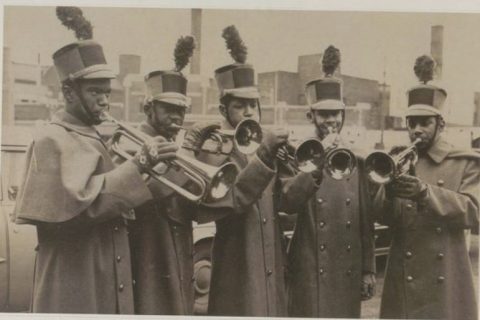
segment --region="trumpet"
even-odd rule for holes
[[[382,185],[386,184],[396,179],[407,172],[412,164],[416,163],[418,159],[418,154],[415,145],[422,141],[418,137],[412,144],[396,155],[392,151],[388,152],[378,151],[369,154],[365,161],[365,173],[371,182]]]
[[[166,171],[160,172],[154,169],[149,170],[147,174],[151,177],[163,183],[187,199],[194,202],[206,202],[218,199],[223,198],[232,186],[238,174],[238,170],[235,164],[230,162],[218,167],[211,166],[190,157],[177,153],[177,159],[172,161],[166,162],[167,167],[177,170],[183,170],[183,173],[196,185],[199,192],[198,194],[193,193],[179,186],[162,176]],[[140,131],[113,118],[108,112],[104,111],[99,118],[105,121],[109,121],[114,123],[121,128],[114,133],[112,140],[112,150],[121,157],[127,160],[132,159],[133,156],[120,147],[120,139],[124,137],[141,147],[150,137]]]
[[[308,139],[298,143],[287,141],[287,144],[281,148],[277,154],[277,158],[284,162],[289,162],[293,164],[297,170],[308,173],[318,169],[324,164],[327,172],[334,180],[341,180],[350,177],[355,171],[357,167],[357,160],[355,155],[349,150],[345,148],[336,148],[325,153],[325,148],[319,139]],[[249,144],[249,139],[252,146],[256,146],[255,151],[261,143],[264,133],[269,132],[261,128],[260,124],[254,120],[248,119],[249,122],[246,133],[241,131],[237,134],[237,140],[242,141],[242,144]],[[331,126],[328,131],[332,131]]]
[[[260,134],[256,130],[258,124],[255,120],[245,119],[238,124],[234,130],[217,130],[211,133],[208,141],[212,143],[205,143],[202,149],[202,151],[215,154],[231,155],[234,150],[238,150],[241,153],[246,155],[254,153],[259,146],[261,139],[256,135]],[[233,147],[228,152],[224,150],[226,144],[233,139]]]

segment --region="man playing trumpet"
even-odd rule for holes
[[[365,181],[357,170],[342,180],[336,180],[323,166],[331,164],[323,164],[311,173],[300,172],[294,178],[283,179],[283,187],[280,198],[280,206],[288,213],[298,213],[295,231],[289,247],[288,307],[289,317],[360,318],[361,300],[371,299],[375,291],[374,228],[368,216],[368,198]],[[317,139],[321,140],[327,154],[342,143],[339,134],[344,123],[345,107],[342,98],[342,81],[331,76],[341,60],[339,50],[331,46],[325,52],[322,64],[326,77],[306,83],[306,94],[310,109],[307,115],[309,121],[314,125]]]
[[[184,146],[199,152],[198,158],[209,164],[218,166],[228,161],[234,162],[241,170],[232,188],[222,199],[203,205],[199,208],[198,221],[205,222],[214,220],[216,224],[216,232],[212,255],[212,272],[208,311],[209,315],[236,316],[286,316],[286,294],[284,281],[286,258],[286,248],[275,203],[275,187],[277,172],[276,155],[279,148],[287,142],[288,130],[275,130],[266,135],[257,152],[252,155],[246,155],[236,150],[228,155],[206,154],[201,150],[206,138],[215,130],[222,129],[232,131],[243,119],[253,119],[260,122],[261,112],[259,101],[260,96],[254,82],[254,70],[251,65],[245,64],[247,50],[233,25],[224,30],[224,37],[236,63],[216,70],[216,78],[220,93],[220,112],[225,119],[221,125],[196,125],[186,136]]]
[[[434,61],[426,55],[417,59],[414,70],[422,83],[408,91],[408,107],[406,118],[408,134],[412,143],[420,137],[420,142],[416,144],[418,151],[418,162],[410,167],[410,171],[402,175],[392,182],[380,187],[374,203],[375,209],[380,222],[393,228],[394,234],[389,254],[380,314],[380,318],[449,319],[478,319],[477,307],[471,266],[466,244],[464,231],[478,226],[480,171],[480,156],[472,151],[455,149],[442,135],[445,125],[442,113],[447,94],[444,89],[426,83],[433,78]]]
[[[80,30],[79,26],[92,26],[83,17],[80,9],[72,7],[57,7],[57,15],[78,34],[89,35],[81,40],[62,47],[53,54],[54,64],[62,86],[62,92],[65,99],[65,110],[58,111],[49,124],[36,133],[26,155],[25,178],[20,189],[14,213],[16,223],[28,223],[37,226],[38,241],[31,312],[48,313],[133,314],[133,296],[129,246],[125,220],[134,218],[133,209],[152,198],[152,193],[140,175],[159,162],[175,159],[177,147],[163,138],[156,138],[143,145],[142,149],[136,157],[116,168],[103,141],[94,127],[104,121],[100,114],[109,108],[110,82],[115,76],[108,66],[101,45],[91,40],[92,30]]]
[[[158,315],[192,315],[194,303],[193,254],[194,254],[192,228],[192,221],[195,216],[196,204],[188,200],[163,183],[152,178],[149,184],[155,199],[135,208],[136,220],[129,222],[133,278],[134,282],[135,314]],[[175,70],[150,72],[145,78],[147,93],[144,109],[147,118],[136,128],[148,137],[162,137],[170,141],[174,141],[184,120],[185,114],[190,105],[186,95],[187,89],[187,80],[181,72],[188,63],[195,47],[194,38],[189,36],[179,38],[174,54]],[[182,188],[188,180],[184,174],[173,169],[168,169],[165,163],[154,169],[166,173],[161,176]]]

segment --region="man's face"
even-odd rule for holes
[[[225,117],[230,120],[231,126],[235,127],[243,120],[248,119],[252,119],[258,122],[260,121],[259,107],[257,99],[249,99],[232,97],[229,102],[227,106],[220,107],[221,114]],[[228,112],[228,117],[226,116]]]
[[[329,128],[331,128],[332,133],[338,133],[341,129],[343,121],[343,114],[341,110],[312,110],[306,115],[311,124],[312,122],[316,127],[319,138],[322,139],[326,137],[330,133]]]
[[[153,107],[150,105],[149,111],[145,110],[148,116],[148,121],[151,126],[155,128],[158,133],[168,139],[174,139],[178,133],[178,130],[172,128],[172,124],[179,126],[183,124],[186,108],[172,104],[167,103],[159,101],[153,101]]]
[[[406,119],[407,123],[407,127],[409,135],[411,142],[415,141],[417,138],[421,138],[422,141],[417,144],[416,146],[419,151],[426,151],[433,143],[437,132],[441,132],[443,129],[443,119],[441,124],[438,122],[438,118],[435,116],[411,116]],[[439,126],[437,131],[437,125]]]
[[[74,90],[70,88],[63,92],[69,97],[70,103],[67,104],[67,111],[75,116],[88,125],[97,125],[103,122],[99,117],[102,111],[109,109],[109,101],[111,90],[110,79],[85,79],[77,82],[78,84],[79,93],[83,98],[83,105],[82,101]],[[93,118],[87,113],[85,109],[89,110],[93,116]]]

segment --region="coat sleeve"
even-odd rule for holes
[[[310,173],[299,172],[293,177],[280,178],[281,187],[280,187],[278,208],[279,210],[288,214],[295,214],[299,212],[300,207],[312,197],[320,187]]]
[[[469,229],[478,225],[479,221],[479,201],[478,197],[480,193],[480,171],[478,158],[475,160],[468,160],[462,175],[462,180],[458,192],[433,185],[427,183],[427,196],[418,203],[427,213],[439,217],[453,227]]]
[[[256,154],[242,171],[238,175],[233,185],[223,198],[208,203],[204,203],[199,206],[199,210],[197,216],[198,223],[204,223],[220,219],[231,214],[241,214],[248,211],[248,207],[254,204],[261,196],[276,174],[276,168],[273,170],[266,165],[259,159]]]
[[[53,131],[58,137],[51,134],[32,143],[27,153],[25,175],[15,208],[14,218],[17,223],[67,223],[72,225],[97,224],[121,216],[133,219],[133,208],[151,198],[151,194],[134,164],[128,161],[115,169],[106,173],[98,172],[100,165],[104,160],[101,154],[89,143],[74,135]]]
[[[399,210],[401,201],[398,197],[391,200],[387,199],[385,195],[385,186],[380,186],[374,199],[372,208],[374,217],[374,220],[381,224],[392,228],[397,222],[401,215]]]
[[[359,174],[359,203],[360,225],[360,233],[362,245],[362,269],[364,273],[376,273],[375,264],[375,229],[374,222],[375,220],[372,205],[372,200],[370,194],[370,185],[364,175],[364,174],[360,163],[359,166],[360,173]]]

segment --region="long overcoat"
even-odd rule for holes
[[[212,254],[212,270],[208,314],[227,316],[286,316],[286,292],[284,279],[286,268],[286,248],[279,217],[275,205],[275,190],[277,166],[273,169],[265,165],[257,156],[248,157],[238,152],[228,157],[214,155],[208,156],[204,159],[207,163],[217,166],[228,161],[235,163],[241,171],[229,193],[221,200],[199,208],[198,222],[215,220],[216,230]],[[225,121],[222,125],[223,129],[232,129]]]
[[[281,196],[281,206],[288,213],[298,213],[297,221],[288,252],[289,263],[288,296],[289,316],[298,317],[359,318],[361,309],[361,286],[363,273],[375,273],[373,217],[365,181],[362,174],[362,160],[358,159],[359,167],[351,178],[343,180],[334,180],[324,170],[322,183],[318,186],[310,173],[298,173],[295,177],[283,180],[283,186]]]
[[[195,214],[196,205],[182,197],[158,180],[150,179],[149,185],[153,193],[154,199],[135,209],[136,220],[129,221],[130,240],[132,259],[132,270],[135,283],[134,288],[135,314],[164,315],[192,315],[194,303],[194,284],[193,274],[194,254],[192,230],[192,220]],[[172,170],[163,177],[181,186],[184,182],[182,173],[176,174]],[[142,122],[137,129],[150,136],[158,135],[154,128],[146,122]]]
[[[395,230],[389,254],[380,314],[380,318],[451,319],[477,319],[477,308],[470,261],[465,239],[464,230],[478,225],[479,203],[478,199],[480,178],[480,156],[472,152],[457,150],[441,136],[428,151],[427,155],[420,157],[416,166],[416,173],[427,186],[427,197],[417,202],[396,198],[391,201],[386,200],[384,188],[380,188],[374,204],[382,223],[389,225]]]
[[[152,195],[134,164],[129,161],[115,169],[107,150],[96,130],[65,112],[58,112],[49,125],[35,134],[26,156],[25,179],[21,186],[14,214],[16,223],[27,223],[37,225],[38,241],[31,311],[53,313],[89,313],[96,314],[133,313],[133,296],[129,247],[125,218],[133,219],[133,208],[150,199]]]

